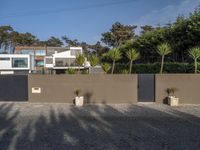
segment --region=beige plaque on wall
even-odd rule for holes
[[[37,94],[41,93],[41,88],[39,87],[32,87],[32,93],[36,93]]]

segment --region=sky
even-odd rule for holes
[[[178,15],[183,15],[187,16],[200,4],[200,0],[0,0],[0,25],[10,25],[19,32],[29,32],[37,36],[41,40],[47,40],[51,36],[61,37],[65,35],[72,39],[77,39],[80,41],[84,41],[93,44],[101,38],[101,33],[108,31],[111,28],[112,24],[118,21],[124,24],[141,26],[146,24],[155,26],[159,24],[164,25],[175,20]],[[139,33],[139,27],[136,32]]]

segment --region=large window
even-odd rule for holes
[[[53,64],[53,58],[45,58],[46,60],[46,64]]]
[[[25,50],[21,50],[21,54],[27,54],[34,55],[34,50],[29,50],[23,49]]]
[[[42,50],[35,50],[23,49],[22,51],[21,49],[21,54],[27,54],[39,56],[45,56],[46,55],[46,51],[41,49]]]
[[[12,67],[15,68],[27,68],[28,66],[28,58],[12,58]]]
[[[35,55],[38,56],[45,56],[46,55],[46,51],[44,50],[35,50]]]
[[[36,67],[44,67],[44,61],[42,60],[36,60]]]
[[[4,58],[0,58],[1,61],[9,61],[11,59],[8,57],[9,58],[5,57]]]

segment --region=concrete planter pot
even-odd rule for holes
[[[174,96],[168,96],[168,104],[171,106],[178,106],[179,104],[179,98],[178,98]]]
[[[75,99],[75,106],[83,106],[84,102],[84,97],[82,96],[76,96]]]

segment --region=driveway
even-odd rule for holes
[[[0,150],[81,150],[125,150],[136,149],[141,150],[145,149],[150,150],[195,150],[200,148],[200,105],[186,105],[173,108],[165,105],[153,104],[143,104],[133,105],[129,104],[107,105],[89,105],[79,108],[73,106],[68,104],[41,104],[19,103],[4,103],[0,102]]]

